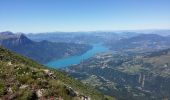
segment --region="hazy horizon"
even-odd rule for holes
[[[125,32],[129,32],[144,33],[150,33],[158,31],[170,31],[170,29],[144,29],[142,30],[138,29],[140,30],[137,29],[135,30],[106,30],[102,31],[104,30],[89,31],[54,31],[40,32],[26,32],[16,31],[18,32],[8,30],[0,31],[1,32],[8,32],[17,33],[32,34],[48,33],[86,33],[101,32],[113,32],[117,33],[121,32],[119,33]]]

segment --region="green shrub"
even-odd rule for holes
[[[2,96],[5,92],[5,85],[1,80],[0,82],[0,96]]]
[[[18,100],[31,100],[33,96],[33,92],[31,90],[27,89],[23,90],[20,90],[21,95],[19,96]]]

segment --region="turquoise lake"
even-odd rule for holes
[[[54,68],[61,68],[69,66],[74,64],[78,64],[81,63],[82,60],[85,60],[97,54],[98,53],[109,51],[109,49],[101,44],[93,44],[93,48],[88,51],[85,53],[81,55],[77,56],[73,56],[69,57],[56,60],[51,61],[46,64],[48,66]]]

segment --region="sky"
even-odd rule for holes
[[[125,30],[129,30],[160,29],[170,29],[170,0],[0,0],[0,31],[24,32],[45,32],[62,31],[66,32],[85,31],[104,31]]]

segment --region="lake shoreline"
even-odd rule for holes
[[[88,50],[88,51],[81,55],[72,56],[68,57],[55,60],[51,61],[46,64],[45,65],[49,67],[60,69],[61,68],[65,68],[69,66],[81,63],[82,61],[90,58],[99,53],[105,52],[110,50],[107,48],[107,47],[100,43],[97,44],[92,44],[93,48],[92,46],[92,49]]]

